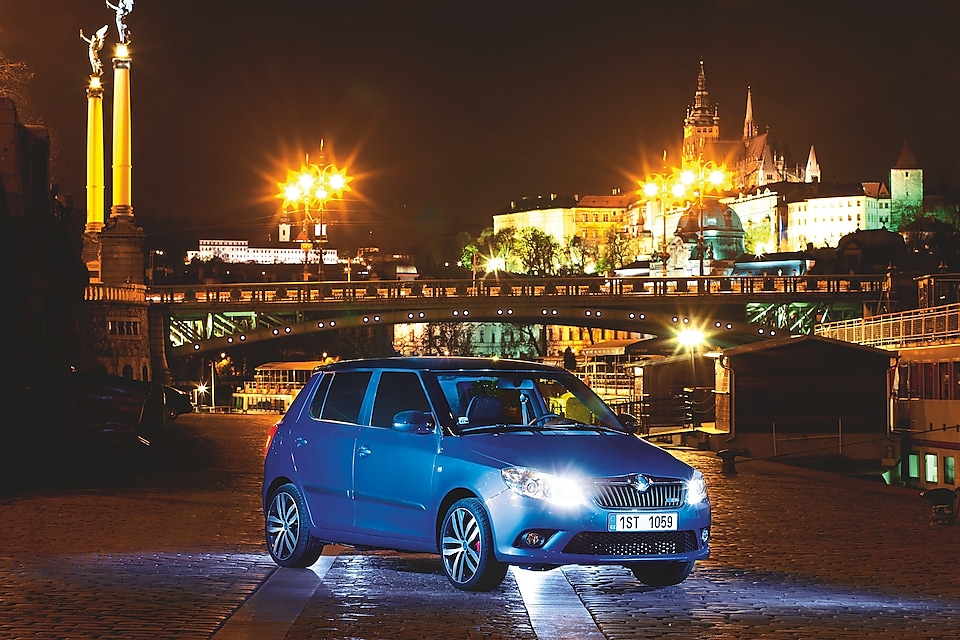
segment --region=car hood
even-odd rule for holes
[[[595,478],[641,473],[654,476],[688,478],[691,474],[690,467],[666,451],[635,436],[602,434],[594,432],[535,433],[524,432],[520,433],[499,433],[471,434],[460,436],[464,447],[480,455],[494,459],[505,466],[521,466],[556,474],[574,473]]]

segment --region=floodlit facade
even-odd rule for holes
[[[858,230],[869,230],[885,228],[885,223],[889,221],[890,195],[885,186],[879,183],[864,183],[848,186],[838,185],[836,194],[828,193],[820,197],[812,197],[796,202],[787,202],[786,231],[786,251],[799,251],[810,245],[835,247],[841,238]],[[825,188],[829,185],[820,185]]]
[[[298,245],[261,247],[251,247],[248,240],[209,240],[201,239],[198,243],[198,250],[186,252],[185,260],[188,264],[194,260],[207,261],[214,259],[218,259],[228,263],[285,264],[304,264],[305,251]],[[324,264],[334,264],[338,262],[336,249],[324,249],[322,253],[324,260]],[[314,248],[309,250],[308,262],[312,264],[318,263],[322,252]]]

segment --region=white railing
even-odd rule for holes
[[[900,347],[912,345],[940,343],[960,340],[960,302],[948,305],[884,314],[871,317],[823,324],[814,327],[817,335],[869,346],[882,347]]]

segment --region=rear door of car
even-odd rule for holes
[[[358,438],[355,472],[356,523],[358,531],[367,534],[410,540],[431,541],[434,536],[434,518],[430,511],[435,466],[441,439],[440,431],[436,426],[430,434],[392,429],[393,417],[401,411],[420,411],[434,414],[418,375],[415,371],[386,370],[379,373],[374,382],[377,388],[369,425],[362,427]]]
[[[300,477],[302,488],[315,524],[322,529],[349,531],[353,529],[355,516],[353,491],[354,458],[360,427],[359,422],[364,400],[372,373],[368,371],[349,371],[326,372],[307,411],[303,413],[298,421],[299,430],[293,444],[294,461]]]

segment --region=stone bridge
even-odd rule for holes
[[[180,356],[308,333],[379,324],[459,322],[499,322],[577,326],[638,332],[666,337],[687,326],[699,328],[717,346],[732,346],[788,333],[810,333],[815,323],[859,315],[864,305],[877,306],[884,292],[884,275],[808,276],[577,278],[522,278],[515,276],[469,280],[250,283],[150,286],[145,293],[152,320],[162,316],[168,356]]]

